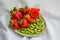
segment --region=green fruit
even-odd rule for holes
[[[29,31],[25,31],[26,34],[29,34]]]
[[[41,29],[45,28],[45,25],[40,25],[39,28]]]
[[[24,33],[23,29],[22,31],[19,32]]]
[[[41,34],[46,30],[42,29],[38,29],[40,30],[37,30],[37,34]]]
[[[36,19],[36,22],[40,22],[40,19]]]
[[[38,29],[39,29],[38,25],[37,24],[35,28]]]
[[[36,35],[37,32],[37,29],[34,29]]]
[[[36,27],[32,24],[31,23],[30,27],[34,28]]]
[[[40,25],[39,21],[38,23],[37,21],[37,25]]]
[[[32,34],[34,34],[34,30],[27,30]]]
[[[35,29],[31,27],[30,27],[31,30]]]
[[[41,18],[39,23],[41,24],[44,24],[44,20],[42,19]]]
[[[32,25],[36,26],[38,24],[35,23]]]

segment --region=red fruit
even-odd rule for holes
[[[37,8],[31,8],[29,12],[30,16],[35,19],[39,17],[39,9]]]
[[[24,19],[21,25],[22,27],[27,28],[29,27],[29,24],[27,20],[25,19]]]
[[[18,21],[15,19],[13,19],[12,29],[20,29],[19,24],[18,26]]]
[[[28,19],[29,22],[32,23],[34,19],[32,18]]]
[[[32,18],[30,18],[32,17],[28,14],[24,17],[31,23],[34,19]]]
[[[20,20],[22,16],[21,12],[18,10],[17,10],[11,14],[11,16],[13,19]]]
[[[29,14],[26,14],[25,17],[27,20],[31,18]]]
[[[20,20],[21,18],[16,14],[12,14],[11,16],[13,19]]]
[[[21,11],[23,15],[29,12],[29,8],[26,8]]]
[[[22,13],[18,10],[16,10],[16,14],[20,15],[18,16],[21,17],[22,17]]]

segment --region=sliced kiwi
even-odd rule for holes
[[[30,26],[31,28],[35,28],[35,27],[32,23]]]
[[[31,27],[29,28],[32,30],[35,28]]]
[[[45,25],[40,25],[38,26],[40,29],[44,29],[45,27]]]
[[[27,30],[24,32],[27,34],[29,34],[29,31]]]
[[[37,26],[36,24],[35,29],[39,29],[38,24]]]
[[[44,20],[42,19],[41,18],[39,23],[41,24],[44,24]]]
[[[32,25],[36,26],[38,24],[35,23]]]
[[[36,34],[40,34],[44,32],[44,29],[36,29],[35,32]]]
[[[34,34],[34,30],[27,30],[32,34]]]

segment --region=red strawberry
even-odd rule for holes
[[[28,20],[31,18],[29,14],[26,14],[24,17]]]
[[[28,14],[24,17],[31,23],[34,19],[32,18],[30,18],[32,17]]]
[[[21,11],[23,15],[29,12],[29,10],[30,9],[26,8]]]
[[[15,19],[13,19],[12,29],[20,29],[19,24],[18,26],[18,21]]]
[[[13,19],[20,20],[21,18],[16,14],[12,14],[11,16]]]
[[[40,14],[39,13],[39,9],[37,8],[31,8],[29,11],[30,16],[35,19],[37,19],[38,18]]]
[[[32,18],[28,19],[29,22],[32,23],[34,19]]]
[[[22,16],[21,12],[18,10],[17,10],[11,14],[11,16],[13,19],[20,20]]]
[[[16,10],[16,14],[20,15],[18,16],[21,17],[22,17],[22,13],[18,10]]]
[[[28,28],[29,26],[29,24],[27,20],[25,18],[22,22],[21,26],[25,28]]]

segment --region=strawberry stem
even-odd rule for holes
[[[21,11],[25,8],[19,8],[20,12]]]
[[[14,6],[13,11],[16,11],[18,9],[15,7]]]
[[[17,10],[17,8],[15,7],[13,9],[12,8],[10,12],[12,15],[13,12]]]
[[[21,11],[25,9],[28,8],[27,4],[25,7],[21,8],[18,9]]]
[[[28,8],[27,4],[24,8]]]

